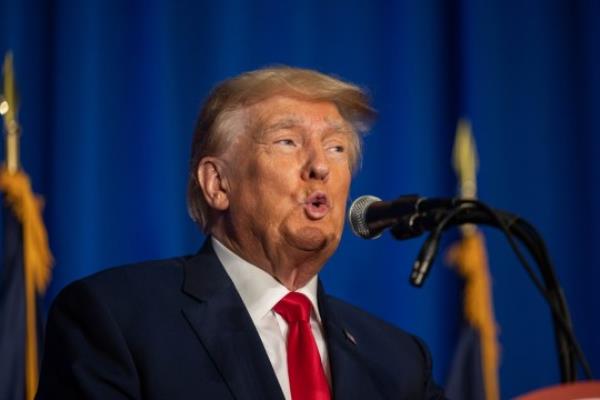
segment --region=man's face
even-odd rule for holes
[[[345,208],[351,177],[352,130],[350,126],[340,115],[335,104],[328,102],[312,102],[281,96],[275,96],[250,107],[248,111],[248,127],[235,143],[229,157],[229,226],[243,242],[260,244],[264,248],[286,248],[302,252],[317,252],[328,258],[335,250],[341,237],[345,215]]]

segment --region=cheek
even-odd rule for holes
[[[285,190],[291,187],[294,183],[299,175],[298,167],[297,164],[292,157],[272,157],[261,162],[257,167],[257,178],[260,183],[271,187],[274,191],[281,190]]]
[[[351,180],[351,173],[349,165],[345,164],[342,168],[342,166],[336,170],[335,176],[332,176],[335,187],[336,193],[338,193],[340,197],[344,197],[344,201],[348,194],[350,186]]]
[[[332,196],[334,196],[334,200],[336,205],[336,214],[338,218],[345,219],[346,208],[347,204],[347,200],[349,192],[351,179],[349,171],[338,176],[335,186],[332,189]]]
[[[252,178],[248,180],[245,186],[245,190],[255,197],[254,205],[259,208],[266,209],[271,212],[276,213],[278,209],[288,206],[289,200],[293,201],[295,192],[294,187],[295,180],[293,167],[279,162],[270,161],[260,165],[255,168]]]

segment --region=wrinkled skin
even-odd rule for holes
[[[345,209],[351,178],[351,142],[353,134],[350,125],[341,117],[334,103],[308,101],[282,96],[274,96],[247,108],[244,112],[243,132],[237,137],[233,146],[220,157],[206,157],[199,163],[198,178],[208,203],[217,214],[210,232],[225,245],[243,258],[268,272],[289,289],[294,290],[303,286],[319,271],[338,246],[345,218]]]

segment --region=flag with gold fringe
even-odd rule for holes
[[[446,384],[446,394],[450,399],[473,400],[498,400],[500,396],[498,377],[499,359],[498,330],[494,314],[491,284],[484,238],[482,233],[474,226],[463,226],[461,240],[450,247],[446,255],[446,262],[454,267],[457,272],[464,280],[463,299],[463,316],[464,322]],[[458,125],[454,153],[454,166],[460,181],[460,190],[462,198],[476,198],[476,173],[478,161],[470,126],[467,121],[461,120]]]
[[[45,291],[49,282],[52,259],[48,244],[47,235],[42,219],[42,201],[33,194],[28,176],[19,169],[18,146],[19,127],[16,118],[17,104],[12,65],[12,56],[7,54],[4,64],[4,92],[0,102],[0,112],[3,116],[6,133],[6,160],[0,171],[0,190],[3,196],[3,214],[4,262],[0,271],[0,355],[0,399],[13,400],[33,399],[37,388],[41,337],[40,308],[38,304],[40,297]]]

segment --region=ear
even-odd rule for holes
[[[205,157],[200,162],[197,169],[197,178],[205,199],[208,204],[211,208],[223,211],[229,207],[228,188],[228,183],[225,175],[224,174],[224,166],[222,160],[214,157]]]

